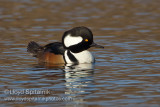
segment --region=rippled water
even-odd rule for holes
[[[151,106],[158,107],[160,104],[159,100],[160,98],[160,66],[160,53],[159,49],[160,45],[160,9],[158,0],[101,0],[83,0],[79,1],[71,0],[0,0],[0,82],[0,88],[1,106],[68,106],[66,107],[75,106],[83,107],[88,106],[133,106]],[[88,64],[82,64],[75,66],[68,66],[60,67],[56,66],[48,67],[41,66],[37,64],[37,60],[26,52],[26,47],[29,41],[33,40],[43,45],[51,42],[60,41],[63,32],[74,27],[83,25],[90,28],[93,32],[95,42],[104,46],[104,49],[98,49],[94,48],[90,49],[95,55],[96,59],[96,63],[92,65]],[[18,91],[27,90],[49,90],[50,94],[30,95],[26,94],[18,95],[12,91],[14,90]],[[18,98],[10,101],[8,97]],[[41,99],[36,99],[36,97],[41,97]],[[27,96],[27,100],[23,99]],[[32,96],[34,98],[29,100]]]

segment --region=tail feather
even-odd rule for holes
[[[29,42],[29,43],[27,47],[27,52],[32,53],[34,57],[37,57],[39,53],[39,52],[43,50],[43,47],[39,45],[39,44],[33,41]]]

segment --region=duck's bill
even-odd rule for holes
[[[104,47],[95,43],[93,43],[89,46],[91,47],[102,48],[104,48]]]

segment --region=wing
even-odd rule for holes
[[[57,55],[59,54],[63,55],[65,51],[64,47],[63,47],[62,43],[58,42],[54,42],[56,43],[51,43],[44,46],[45,50],[43,51],[47,52],[48,51]]]
[[[65,50],[62,44],[63,43],[57,42],[48,44],[44,46],[41,46],[37,43],[33,41],[29,42],[29,43],[27,47],[27,51],[32,54],[33,54],[34,57],[40,57],[45,53],[43,52],[48,52],[53,53],[57,55],[63,55]]]

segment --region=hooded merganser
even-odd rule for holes
[[[91,30],[86,27],[74,27],[76,28],[72,28],[72,29],[65,32],[64,33],[62,39],[62,43],[58,42],[48,44],[44,46],[40,46],[40,45],[33,41],[32,41],[28,44],[27,51],[33,54],[33,56],[38,58],[39,60],[39,62],[51,63],[53,64],[70,63],[74,64],[83,63],[94,63],[95,61],[94,57],[92,55],[87,49],[88,49],[91,47],[95,47],[104,48],[103,46],[97,45],[97,44],[93,42],[93,35],[91,31]]]

